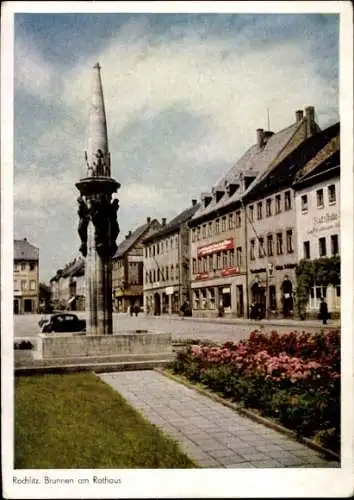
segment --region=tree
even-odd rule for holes
[[[44,302],[46,305],[50,303],[51,299],[51,288],[47,285],[44,283],[40,283],[39,286],[39,299],[40,303]]]

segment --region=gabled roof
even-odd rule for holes
[[[308,138],[304,141],[278,164],[272,169],[266,171],[260,180],[248,189],[244,196],[244,202],[256,199],[275,190],[279,189],[283,186],[291,186],[298,173],[326,146],[333,138],[339,135],[339,122],[323,130],[316,133]]]
[[[319,182],[325,178],[329,178],[334,177],[339,175],[340,171],[340,151],[338,150],[333,153],[316,166],[311,170],[307,171],[303,175],[296,179],[293,185],[294,190],[301,189],[306,186],[310,186]]]
[[[164,226],[160,229],[147,237],[143,241],[144,244],[148,243],[156,239],[158,239],[178,230],[181,225],[187,221],[191,219],[194,214],[200,205],[196,204],[184,210]]]
[[[113,259],[122,257],[126,252],[130,250],[132,246],[134,246],[149,228],[151,225],[151,221],[150,223],[146,222],[146,223],[140,226],[133,231],[131,235],[122,241],[118,246],[118,248],[113,258]]]
[[[14,240],[14,259],[17,260],[39,260],[39,249],[33,245],[28,242],[26,238],[22,240]]]
[[[252,145],[221,180],[214,186],[214,191],[225,188],[226,183],[235,184],[241,184],[240,174],[254,179],[246,191],[247,193],[252,187],[258,183],[264,174],[274,163],[279,155],[284,149],[292,138],[301,127],[306,127],[304,119],[289,126],[274,134],[269,136],[265,146],[261,147],[256,144]],[[226,192],[217,203],[214,195],[211,202],[204,208],[202,204],[199,209],[195,214],[193,219],[197,219],[239,200],[245,194],[240,187],[229,197]]]

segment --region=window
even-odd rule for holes
[[[255,241],[253,238],[250,242],[250,259],[253,260],[255,259]]]
[[[207,265],[208,267],[208,262],[207,257],[206,255],[203,259],[203,272],[207,272],[208,270]]]
[[[237,210],[235,216],[236,214],[236,228],[241,227],[241,211],[239,210]]]
[[[264,245],[264,239],[265,238],[261,237],[259,239],[259,257],[262,258],[265,256]]]
[[[180,279],[179,266],[179,264],[176,264],[175,273],[175,279],[178,280]]]
[[[226,231],[226,217],[222,217],[221,222],[221,230],[222,232]]]
[[[30,288],[33,292],[34,291],[36,290],[36,282],[35,280],[31,280],[30,284]]]
[[[308,210],[308,198],[307,194],[301,196],[301,211],[303,212],[307,212]]]
[[[287,253],[292,253],[294,252],[293,243],[293,231],[291,230],[287,230],[286,233],[286,241]]]
[[[200,235],[201,229],[199,225],[196,229],[196,240],[199,240],[200,239]],[[173,239],[171,239],[171,249],[173,245]]]
[[[220,224],[219,219],[216,219],[215,222],[215,234],[219,234],[220,230]]]
[[[21,280],[21,290],[26,290],[27,288],[27,281],[25,280]]]
[[[197,272],[197,262],[196,258],[193,258],[192,263],[192,270],[193,274],[196,274]]]
[[[228,229],[233,229],[234,227],[234,215],[232,212],[230,215],[229,213],[228,220]]]
[[[258,202],[257,205],[257,218],[258,220],[262,219],[262,202]]]
[[[338,235],[331,235],[331,251],[332,255],[337,255],[339,252],[338,239]]]
[[[268,235],[267,238],[267,252],[268,256],[273,256],[273,235]]]
[[[166,265],[165,276],[166,281],[170,280],[169,279],[169,267],[167,266]],[[170,270],[172,271],[172,269]],[[170,273],[172,274],[172,272]],[[172,279],[172,276],[171,277]]]
[[[212,273],[213,269],[213,256],[211,253],[209,256],[209,271],[211,271]]]
[[[160,251],[160,243],[157,243],[157,255],[159,255]]]
[[[320,189],[316,191],[317,203],[317,207],[319,208],[323,208],[324,206],[324,202],[323,189]]]
[[[319,239],[319,256],[322,257],[326,256],[326,238],[324,237],[320,238]]]
[[[332,185],[328,186],[328,198],[329,204],[335,204],[336,202],[336,192],[335,185]]]
[[[284,209],[286,210],[290,210],[292,208],[291,197],[291,191],[289,190],[285,192],[284,197]]]
[[[309,259],[311,258],[310,251],[310,242],[308,241],[304,241],[303,246],[303,251],[304,257],[305,259]]]
[[[19,290],[19,284],[18,280],[14,280],[14,289],[15,291]]]
[[[277,251],[277,255],[282,255],[283,253],[283,240],[282,233],[277,233],[276,237]]]
[[[254,209],[253,205],[250,205],[249,208],[249,217],[250,221],[253,221],[254,219]]]
[[[270,198],[266,200],[266,217],[270,217],[272,214],[272,199]]]
[[[208,236],[212,236],[212,222],[209,222],[208,227]]]
[[[202,229],[202,237],[205,238],[206,238],[206,224],[203,224]]]
[[[192,242],[194,242],[196,238],[196,230],[194,227],[192,230]]]
[[[21,270],[25,270],[26,268],[26,263],[21,263]]]
[[[275,198],[275,213],[277,214],[281,212],[281,197],[280,195],[276,195]]]
[[[236,265],[239,267],[243,266],[242,265],[242,247],[237,247],[236,252]]]
[[[230,267],[234,266],[235,262],[234,264],[234,257],[235,257],[234,253],[234,249],[233,249],[229,251],[229,265]]]
[[[216,256],[217,254],[217,263],[216,267],[217,269],[221,269],[221,253],[217,253]]]
[[[336,286],[336,296],[339,297],[341,296],[341,288],[340,286]]]
[[[34,263],[30,263],[29,267],[30,265],[30,269],[32,272],[35,268],[35,264]]]
[[[227,257],[227,253],[225,250],[223,253],[223,268],[227,268],[228,266]]]
[[[200,273],[202,272],[202,260],[199,256],[198,259],[198,263],[197,272]]]

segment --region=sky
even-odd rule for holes
[[[98,60],[101,66],[112,166],[112,177],[122,184],[117,194],[120,201],[119,220],[121,232],[117,241],[124,239],[126,233],[144,223],[147,217],[171,219],[190,205],[193,198],[199,199],[202,191],[208,191],[256,140],[256,128],[267,128],[267,108],[269,109],[270,129],[275,132],[295,122],[295,110],[314,105],[318,124],[324,128],[339,120],[338,77],[339,16],[334,14],[15,14],[14,74],[14,238],[26,238],[40,250],[40,280],[46,282],[63,266],[78,255],[79,246],[76,183],[84,174],[84,151],[87,147],[87,130],[91,92],[92,67]]]

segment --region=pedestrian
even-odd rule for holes
[[[140,307],[139,303],[136,302],[134,306],[134,310],[135,316],[138,316],[139,310],[140,312]]]
[[[322,319],[323,324],[326,325],[329,317],[328,311],[328,307],[326,302],[324,298],[322,297],[321,296],[320,310],[319,315],[320,319]]]

